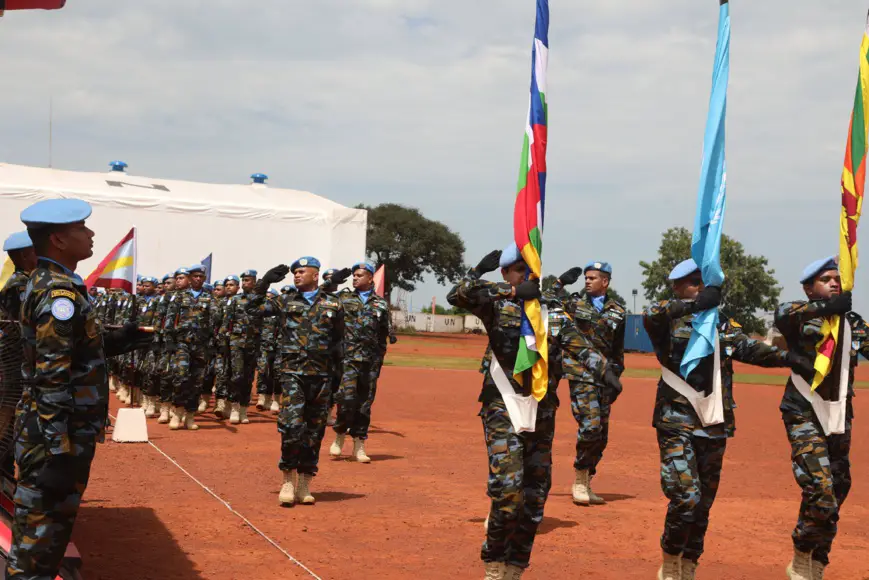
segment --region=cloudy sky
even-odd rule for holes
[[[513,200],[527,104],[534,0],[259,0],[254,3],[223,0],[73,0],[60,12],[8,13],[0,22],[0,79],[0,161],[46,166],[48,97],[54,100],[54,167],[103,171],[110,159],[124,159],[138,175],[217,182],[244,182],[255,170],[269,173],[271,185],[312,191],[345,204],[395,202],[415,206],[459,232],[466,242],[468,263],[509,241]],[[614,286],[626,297],[642,283],[638,261],[654,259],[662,231],[674,225],[692,227],[718,14],[716,0],[669,0],[663,4],[638,0],[552,0],[549,87],[550,137],[545,269],[554,273],[596,259],[614,263]],[[866,5],[854,0],[806,2],[733,1],[732,71],[728,117],[728,204],[725,229],[752,253],[767,255],[789,299],[799,296],[797,279],[806,262],[836,250],[840,175]],[[446,289],[427,282],[413,296],[415,309]],[[857,275],[860,287],[869,284],[869,264]],[[857,309],[869,309],[869,299],[856,298]]]

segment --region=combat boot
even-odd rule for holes
[[[354,460],[360,463],[370,463],[371,461],[370,457],[366,454],[364,446],[365,444],[365,440],[357,438],[353,438],[354,443],[352,456]]]
[[[158,423],[163,424],[170,422],[170,416],[171,406],[167,402],[162,402],[160,406],[160,415],[158,419]]]
[[[313,505],[315,502],[315,498],[311,493],[309,488],[313,478],[312,474],[303,474],[299,473],[299,483],[296,492],[296,500],[305,505]]]
[[[135,389],[130,387],[125,387],[125,395],[122,401],[124,404],[129,405],[132,403]]]
[[[282,506],[292,506],[295,502],[296,497],[295,492],[297,477],[296,470],[288,470],[283,472],[283,483],[279,493],[279,501]]]
[[[671,555],[663,551],[663,560],[662,565],[658,572],[658,580],[681,580],[681,566],[682,560],[681,555]]]
[[[484,580],[502,580],[505,578],[506,566],[504,562],[487,562],[485,565],[485,575]]]
[[[696,580],[696,572],[698,565],[698,563],[688,559],[683,558],[681,562],[681,580]]]
[[[247,408],[248,407],[239,405],[239,419],[241,424],[249,424],[250,422],[249,418],[247,416]]]
[[[230,424],[237,425],[240,421],[240,404],[234,401],[231,405],[230,420]]]
[[[117,389],[116,394],[117,399],[123,403],[125,403],[129,395],[129,391],[127,387],[122,383],[120,383]]]
[[[147,418],[153,418],[158,416],[157,406],[157,402],[156,397],[150,396],[146,396],[146,409],[145,413]]]
[[[207,410],[209,399],[209,398],[204,395],[200,395],[200,400],[197,411],[199,413],[203,413]]]
[[[606,500],[596,494],[595,493],[592,488],[592,484],[593,476],[589,475],[588,488],[588,494],[591,505],[602,505],[606,504]]]
[[[180,407],[173,407],[170,413],[170,417],[169,426],[170,430],[178,430],[181,425],[184,412],[184,409]]]
[[[337,458],[341,456],[343,451],[343,447],[345,440],[346,434],[336,434],[336,439],[330,447],[329,453],[331,457]]]
[[[272,412],[276,414],[280,412],[280,402],[279,402],[277,397],[273,397],[271,402],[270,409]]]
[[[507,565],[506,567],[504,577],[503,575],[504,580],[520,580],[524,572],[524,569],[514,565]]]
[[[588,506],[591,502],[589,494],[589,474],[588,470],[575,470],[575,481],[572,487],[572,497],[575,504]]]
[[[260,411],[264,410],[268,407],[267,400],[267,396],[264,394],[259,394],[258,399],[256,405],[256,409]]]
[[[195,416],[195,412],[187,412],[184,418],[184,428],[188,430],[194,431],[199,429],[199,427],[194,420]]]
[[[823,580],[826,566],[817,560],[813,560],[811,564],[812,568],[811,567],[812,575],[812,580]]]
[[[811,552],[802,552],[795,548],[793,558],[786,570],[789,580],[813,580],[813,565],[815,564],[812,560],[812,556]]]
[[[117,389],[116,380],[114,376],[110,376],[109,379],[109,388],[111,392],[117,392]]]
[[[226,418],[226,399],[217,399],[214,412],[215,416],[219,419],[223,419]]]

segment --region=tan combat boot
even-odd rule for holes
[[[505,580],[506,565],[502,562],[487,562],[485,565],[485,575],[484,580]]]
[[[116,392],[116,396],[121,403],[125,403],[129,395],[129,391],[127,387],[122,383],[120,383]]]
[[[256,409],[260,411],[264,410],[268,407],[267,402],[267,396],[264,394],[259,394],[256,405]]]
[[[337,458],[341,456],[343,451],[343,447],[345,440],[346,434],[336,434],[335,440],[330,447],[329,453],[331,457]]]
[[[503,575],[504,580],[520,580],[524,572],[524,569],[514,565],[507,565],[506,567],[504,577]]]
[[[813,564],[811,552],[801,552],[795,548],[793,558],[786,570],[789,580],[813,580]]]
[[[273,397],[270,406],[270,410],[274,413],[276,414],[280,412],[280,404],[277,397]]]
[[[205,413],[208,407],[209,397],[204,395],[200,395],[200,401],[197,410],[198,413]]]
[[[812,568],[812,580],[823,580],[826,566],[817,560],[813,560],[811,564]]]
[[[688,559],[683,558],[681,562],[681,580],[696,580],[696,572],[698,565],[698,563]]]
[[[681,580],[681,566],[682,560],[681,555],[671,555],[664,552],[662,565],[658,572],[658,580]]]
[[[283,471],[283,483],[279,493],[279,501],[282,506],[293,506],[296,498],[295,493],[297,478],[296,470]]]
[[[153,418],[158,416],[157,406],[157,402],[156,397],[150,396],[146,396],[145,407],[145,414],[147,418]]]
[[[195,422],[195,413],[191,412],[187,412],[184,418],[184,428],[188,430],[194,431],[199,429],[199,426]]]
[[[315,498],[311,493],[309,488],[313,478],[312,474],[303,474],[299,473],[299,483],[296,492],[296,500],[305,505],[313,505],[315,502]]]
[[[591,505],[603,505],[607,503],[603,498],[599,496],[593,491],[592,486],[593,476],[589,475],[588,488],[588,494]]]
[[[250,422],[249,418],[247,416],[247,408],[248,407],[239,405],[239,419],[241,424],[249,424]]]
[[[230,424],[236,425],[240,423],[240,404],[235,402],[231,403]]]
[[[180,407],[173,407],[170,412],[170,417],[169,426],[170,430],[177,430],[180,428],[183,418],[184,413],[184,409]]]
[[[170,416],[171,406],[165,402],[160,403],[160,415],[158,419],[158,423],[165,424],[170,422]]]
[[[226,411],[226,399],[217,399],[214,412],[215,416],[219,419],[225,419],[227,414]]]
[[[575,470],[575,481],[572,487],[572,497],[575,504],[588,506],[591,502],[589,494],[589,474],[588,470]]]
[[[371,461],[370,457],[366,454],[364,446],[365,446],[365,440],[356,438],[353,439],[354,444],[353,451],[352,455],[354,460],[360,463],[370,463]]]

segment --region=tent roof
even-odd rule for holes
[[[365,220],[365,211],[346,207],[309,192],[275,188],[260,184],[213,184],[142,177],[121,172],[77,172],[0,163],[0,199],[9,198],[37,201],[44,198],[75,197],[83,199],[96,206],[109,206],[131,209],[214,215],[227,218],[245,219],[291,220],[308,219],[344,222]]]

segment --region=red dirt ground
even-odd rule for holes
[[[283,509],[277,506],[279,440],[272,415],[252,413],[252,424],[233,428],[205,415],[200,432],[175,432],[149,421],[151,440],[322,578],[481,578],[479,553],[488,501],[485,494],[486,456],[477,412],[480,377],[476,372],[385,368],[379,387],[368,451],[374,462],[366,465],[328,459],[329,429],[321,455],[321,471],[313,486],[318,505]],[[309,577],[148,445],[108,443],[100,447],[74,538],[84,557],[86,579],[126,579],[301,578]],[[658,542],[666,506],[659,484],[656,438],[650,424],[655,388],[654,379],[629,379],[613,413],[611,442],[594,487],[611,502],[604,507],[579,508],[569,501],[576,425],[565,403],[558,415],[553,486],[527,578],[575,578],[584,572],[596,579],[648,579],[654,577],[659,558]],[[728,449],[720,492],[715,506],[698,577],[754,580],[782,577],[791,552],[790,532],[796,518],[800,495],[790,470],[789,449],[777,409],[781,391],[767,386],[736,385],[738,432]],[[831,580],[869,580],[869,452],[864,444],[869,403],[862,395],[855,400],[856,420],[852,457],[854,485],[844,510],[827,577]],[[451,350],[450,356],[478,356],[485,342],[477,337],[435,338],[422,354]],[[394,353],[418,347],[416,337],[397,344]],[[630,356],[629,366],[638,366],[651,357]]]

